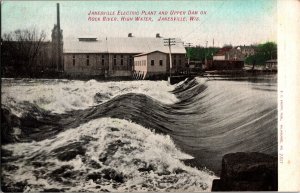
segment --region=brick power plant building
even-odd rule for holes
[[[170,72],[169,59],[169,48],[164,45],[164,40],[157,33],[155,37],[151,38],[141,37],[133,37],[130,33],[128,37],[110,38],[112,37],[102,38],[78,38],[78,40],[64,42],[63,55],[64,74],[75,77],[82,76],[105,77],[133,77],[139,79],[146,79],[153,75],[165,75]],[[180,40],[176,38],[176,44],[172,46],[172,72],[174,73],[182,71],[186,68],[185,61],[186,50]],[[153,57],[147,64],[147,60],[141,61],[142,56],[152,57],[155,52],[161,57]]]

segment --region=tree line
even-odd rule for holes
[[[2,64],[1,66],[2,74],[9,70],[7,68],[12,68],[22,74],[30,74],[35,65],[37,58],[43,43],[46,37],[46,33],[44,31],[40,31],[36,28],[31,28],[29,29],[20,29],[10,32],[6,33],[5,32],[1,38],[1,46]]]
[[[255,49],[255,54],[247,57],[245,60],[246,65],[247,64],[253,65],[264,65],[267,60],[276,59],[277,59],[277,44],[274,42],[265,42],[267,43],[259,44]]]
[[[205,61],[205,57],[207,60],[211,60],[213,59],[213,55],[219,50],[219,48],[211,47],[207,48],[203,47],[186,47],[187,56],[190,60],[195,61]]]
[[[245,62],[246,64],[255,65],[264,65],[267,60],[276,59],[277,59],[277,44],[274,42],[268,42],[254,46],[255,51],[254,55],[252,55],[245,57]],[[187,56],[190,60],[203,61],[204,61],[206,57],[207,60],[212,60],[214,55],[217,53],[220,48],[208,47],[210,48],[200,47],[186,47],[187,55]],[[228,47],[228,45],[225,46]]]

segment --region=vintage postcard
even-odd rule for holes
[[[290,119],[291,108],[296,102],[292,89],[286,89],[289,68],[281,66],[287,60],[292,61],[298,50],[287,51],[297,44],[297,23],[299,1],[250,0],[148,1],[4,1],[1,6],[1,191],[6,192],[175,192],[228,191],[299,191],[299,165],[299,134],[294,119]],[[294,43],[289,45],[289,37]]]

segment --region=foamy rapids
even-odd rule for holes
[[[154,134],[152,131],[134,123],[124,120],[108,118],[102,118],[93,120],[76,128],[68,130],[59,134],[55,138],[44,140],[39,142],[10,144],[3,148],[13,152],[13,157],[24,157],[15,161],[13,169],[9,171],[6,170],[2,173],[14,183],[26,181],[25,192],[39,191],[55,189],[74,192],[87,191],[196,191],[210,191],[212,180],[217,177],[207,170],[200,170],[184,165],[181,160],[187,159],[191,159],[192,157],[178,150],[169,136]],[[79,154],[74,159],[68,160],[67,156],[74,150]]]
[[[107,117],[90,120],[74,128],[68,129],[44,140],[25,143],[13,143],[2,146],[3,150],[7,151],[9,155],[2,155],[3,161],[7,164],[3,165],[2,176],[5,181],[5,187],[14,191],[18,190],[26,192],[51,191],[86,192],[112,191],[114,192],[135,191],[139,192],[148,191],[210,191],[212,182],[216,177],[209,169],[197,169],[184,164],[183,160],[193,159],[193,157],[181,151],[174,143],[169,135],[158,134],[145,127],[127,120]],[[176,85],[172,86],[165,81],[98,82],[94,80],[88,81],[48,80],[15,80],[5,79],[2,84],[2,103],[10,109],[12,113],[20,117],[25,113],[27,104],[33,104],[46,111],[59,114],[74,110],[85,109],[95,105],[103,103],[117,96],[132,93],[144,94],[164,104],[173,104],[179,101],[171,91],[175,89]]]
[[[84,81],[56,80],[24,80],[24,79],[17,81],[13,79],[4,79],[2,85],[2,91],[1,95],[2,103],[11,108],[14,114],[21,116],[24,112],[23,106],[28,102],[36,105],[45,110],[55,113],[63,113],[68,111],[88,108],[88,107],[105,102],[114,97],[129,93],[144,94],[166,104],[171,104],[177,102],[178,100],[175,95],[170,93],[177,85],[170,85],[165,81],[139,81],[99,82],[95,80]]]

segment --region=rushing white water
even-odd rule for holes
[[[18,168],[10,171],[5,170],[3,174],[15,182],[13,183],[25,181],[29,184],[25,187],[26,191],[41,191],[45,189],[57,188],[72,192],[105,190],[112,191],[208,191],[211,189],[212,179],[217,178],[207,171],[202,171],[185,165],[179,160],[192,158],[192,157],[180,151],[174,144],[170,137],[153,133],[152,131],[134,123],[124,120],[108,118],[102,118],[93,120],[76,128],[68,130],[59,134],[55,138],[31,143],[21,143],[6,145],[2,148],[12,151],[14,156],[24,156],[24,159],[20,159],[13,163]],[[67,147],[77,143],[85,143],[83,147],[87,149],[84,155],[77,155],[74,159],[66,161],[59,161],[56,154],[63,154],[68,152]],[[124,178],[122,184],[113,179],[107,179],[96,176],[106,169],[111,169]],[[63,167],[68,168],[67,171],[59,172]],[[34,163],[43,163],[43,165],[37,167]],[[55,179],[62,176],[61,180]],[[88,142],[84,140],[88,138]],[[65,174],[69,171],[69,175]]]
[[[16,115],[21,116],[24,111],[21,104],[24,102],[29,102],[35,104],[41,108],[56,113],[63,113],[67,111],[82,109],[107,101],[116,96],[128,93],[138,93],[147,95],[166,104],[171,104],[177,102],[178,100],[175,95],[174,95],[169,92],[175,88],[175,85],[171,85],[166,81],[139,81],[99,82],[95,80],[83,81],[71,80],[24,80],[24,79],[17,81],[13,79],[2,79],[2,91],[1,95],[2,99],[2,103],[10,107]],[[98,97],[95,97],[96,93]]]
[[[276,81],[265,81],[259,82],[222,80],[212,81],[200,77],[181,84],[171,86],[165,81],[132,81],[110,82],[58,80],[28,80],[2,79],[2,102],[9,118],[7,120],[14,128],[13,136],[18,138],[7,142],[11,143],[1,147],[5,150],[11,151],[14,155],[7,154],[3,157],[4,163],[2,173],[5,188],[15,191],[12,187],[20,187],[18,191],[48,191],[52,189],[77,192],[86,191],[202,191],[210,191],[212,180],[216,177],[207,169],[198,169],[185,165],[190,164],[200,167],[206,167],[218,173],[220,169],[222,156],[228,153],[243,151],[253,151],[276,155],[277,151],[277,86]],[[20,117],[10,116],[10,111]],[[20,141],[32,141],[27,143],[20,143]],[[29,112],[23,116],[25,111]]]

